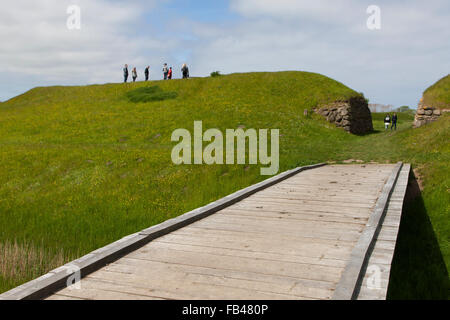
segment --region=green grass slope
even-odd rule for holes
[[[436,108],[450,108],[450,75],[447,75],[431,86],[424,92],[423,98],[423,102],[425,106],[430,106]]]
[[[317,74],[296,72],[276,73],[237,74],[215,78],[203,78],[162,82],[97,85],[84,87],[59,87],[37,88],[2,104],[0,110],[0,222],[1,227],[0,242],[5,244],[4,252],[17,252],[4,255],[0,269],[0,290],[4,290],[36,276],[55,266],[27,261],[18,272],[10,272],[10,267],[27,255],[24,248],[65,260],[72,259],[134,232],[173,217],[266,178],[259,175],[260,166],[175,166],[171,160],[171,150],[175,144],[170,141],[172,132],[180,127],[192,131],[194,120],[202,120],[204,128],[220,128],[224,133],[226,128],[279,128],[281,135],[280,165],[282,171],[299,165],[313,163],[338,157],[335,147],[336,141],[351,141],[351,136],[323,122],[303,118],[303,108],[312,108],[318,104],[349,98],[357,93],[338,82]]]
[[[450,252],[448,241],[448,165],[449,117],[444,115],[439,122],[414,131],[410,129],[413,116],[400,114],[398,132],[383,132],[382,116],[374,116],[375,133],[363,136],[350,135],[316,115],[303,116],[303,110],[337,100],[344,100],[358,93],[338,82],[318,74],[299,72],[235,74],[220,77],[124,84],[112,84],[81,87],[61,87],[37,88],[0,105],[0,223],[0,292],[16,286],[68,261],[137,231],[176,216],[267,178],[260,175],[260,165],[189,165],[175,166],[171,161],[171,150],[175,144],[169,140],[174,129],[185,128],[192,132],[194,120],[203,120],[203,129],[218,128],[224,132],[228,128],[280,129],[280,172],[297,166],[327,161],[340,161],[352,158],[366,161],[395,162],[400,160],[411,163],[423,174],[424,189],[420,214],[428,219],[430,228],[424,230],[413,222],[418,217],[413,212],[404,225],[421,229],[422,241],[416,241],[419,247],[414,250],[407,245],[418,233],[402,227],[400,242],[402,255],[396,259],[396,266],[417,271],[421,286],[414,285],[407,273],[397,272],[398,283],[390,290],[391,298],[403,298],[407,286],[409,297],[441,297],[446,293]],[[433,251],[425,244],[429,242],[435,246]],[[438,275],[430,279],[430,270]],[[429,265],[423,265],[424,261],[431,261]]]

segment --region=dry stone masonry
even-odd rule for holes
[[[361,96],[351,98],[347,101],[337,101],[329,105],[316,109],[315,112],[327,118],[328,122],[334,123],[337,127],[341,127],[352,134],[364,134],[373,131],[373,126],[371,113],[368,106],[367,100]]]
[[[443,109],[435,108],[431,106],[424,105],[423,101],[423,97],[419,103],[413,126],[416,128],[420,127],[428,123],[434,122],[434,121],[438,120],[441,115],[442,114],[450,111],[449,109]]]

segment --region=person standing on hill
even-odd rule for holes
[[[387,114],[384,120],[385,128],[385,130],[388,130],[391,122],[391,119],[390,114]]]
[[[182,74],[184,80],[185,79],[189,78],[189,70],[186,64],[183,64],[182,67],[181,72],[182,70]]]
[[[394,127],[396,131],[397,129],[397,125],[398,117],[396,113],[395,112],[392,118],[392,121],[391,132]]]
[[[169,70],[167,66],[167,63],[165,63],[163,67],[163,70],[164,80],[167,80],[168,78],[168,74]]]
[[[126,83],[128,78],[129,73],[128,72],[128,66],[126,63],[123,69],[124,79],[124,83]]]
[[[168,73],[168,79],[171,80],[172,78],[173,70],[172,72],[172,67],[170,67]]]
[[[132,74],[133,82],[135,82],[137,78],[137,72],[135,66],[132,71]]]
[[[145,75],[145,81],[148,81],[149,79],[149,68],[151,67],[147,66],[145,69],[145,73],[144,71]]]

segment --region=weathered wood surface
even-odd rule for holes
[[[333,165],[302,172],[286,180],[254,194],[210,216],[156,239],[135,251],[82,279],[80,283],[81,289],[65,288],[47,299],[305,299],[331,299],[354,247],[365,228],[383,187],[394,169],[394,165]],[[373,252],[373,260],[381,265],[390,264],[389,256],[384,250],[393,250],[395,242],[397,221],[388,215],[380,235],[380,242]],[[392,208],[399,208],[399,204],[393,201]],[[361,297],[370,296],[361,289]],[[395,191],[396,196],[401,197],[401,192]]]
[[[363,280],[358,289],[357,300],[385,300],[387,296],[391,265],[394,254],[401,218],[403,206],[403,200],[405,196],[407,188],[409,175],[411,168],[410,164],[405,164],[400,174],[388,205],[385,218],[382,222],[380,231],[377,236],[374,248],[371,250],[370,257],[365,267]]]
[[[360,236],[358,241],[353,248],[346,267],[336,288],[332,299],[345,300],[356,299],[357,289],[362,279],[364,268],[369,258],[370,250],[376,242],[376,236],[379,231],[387,209],[389,202],[391,196],[403,165],[402,163],[398,163],[394,168],[383,188],[379,197],[364,229]]]

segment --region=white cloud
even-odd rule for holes
[[[450,39],[450,5],[447,0],[412,1],[364,0],[230,0],[230,10],[238,18],[217,22],[203,23],[190,19],[190,12],[176,12],[176,0],[141,0],[128,1],[102,0],[44,0],[36,1],[14,0],[0,11],[0,38],[2,42],[0,53],[0,69],[3,75],[0,79],[0,100],[33,86],[49,84],[75,84],[114,82],[121,82],[121,68],[124,63],[142,68],[149,63],[153,69],[153,76],[160,73],[159,67],[163,62],[178,63],[188,60],[193,75],[208,75],[211,71],[234,72],[292,70],[305,70],[324,74],[343,82],[356,90],[364,92],[373,102],[415,105],[423,90],[432,83],[449,72]],[[161,19],[156,31],[146,21],[146,14],[151,8],[157,11],[158,5],[166,1],[172,1],[173,19]],[[82,27],[80,31],[69,31],[66,27],[66,7],[77,3],[82,9]],[[373,3],[381,7],[382,28],[378,31],[371,31],[366,28],[367,7]],[[179,68],[174,64],[176,76]]]
[[[414,108],[424,89],[432,83],[448,73],[450,48],[447,40],[450,36],[449,13],[449,3],[441,0],[423,2],[418,0],[405,2],[377,1],[381,9],[382,29],[378,31],[367,30],[366,23],[368,16],[366,9],[373,2],[356,0],[333,1],[329,0],[313,1],[283,0],[274,1],[266,0],[231,0],[231,8],[245,18],[242,22],[231,26],[225,30],[219,30],[212,34],[197,33],[204,41],[202,47],[193,53],[196,65],[201,65],[202,73],[218,69],[225,72],[242,71],[285,70],[289,69],[310,71],[322,73],[343,82],[356,90],[364,92],[373,102],[390,103],[397,105],[408,104]],[[207,26],[197,27],[192,29],[215,30]]]
[[[142,20],[143,14],[155,5],[155,1],[137,1],[75,0],[71,1],[51,0],[30,1],[24,0],[16,0],[7,4],[0,13],[0,39],[2,39],[2,47],[0,51],[0,69],[3,75],[0,84],[6,85],[12,77],[17,83],[17,90],[23,90],[23,86],[18,79],[40,78],[40,83],[34,85],[59,84],[77,84],[120,81],[122,65],[126,63],[143,68],[148,62],[150,51],[155,55],[163,55],[171,48],[168,44],[155,39],[149,39],[141,34],[136,34],[135,25]],[[77,4],[81,10],[81,30],[69,30],[65,24],[69,16],[66,12],[68,5]],[[10,87],[9,92],[14,91]]]
[[[356,16],[354,10],[348,10],[356,7],[361,7],[361,1],[353,0],[316,0],[312,1],[284,0],[231,0],[231,9],[247,17],[268,17],[286,19],[294,19],[299,21],[312,20],[333,24],[344,24]]]

